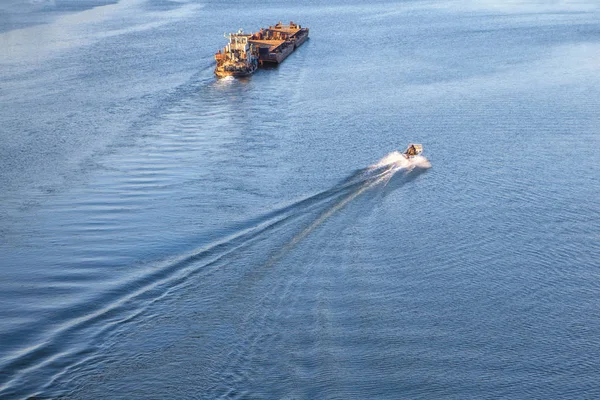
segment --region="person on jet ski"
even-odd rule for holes
[[[417,153],[416,149],[414,145],[410,145],[407,149],[404,154],[410,157],[413,156],[417,155]]]

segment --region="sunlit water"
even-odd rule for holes
[[[600,167],[600,7],[593,2],[451,1],[346,2],[293,4],[142,0],[6,1],[0,9],[0,398],[138,399],[189,398],[380,398],[600,398],[600,319],[599,310]],[[310,39],[276,69],[260,70],[248,79],[214,79],[212,54],[224,44],[223,31],[248,30],[290,19],[311,28]],[[398,152],[411,142],[424,144],[424,155],[408,161]]]

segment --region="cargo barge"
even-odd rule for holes
[[[291,53],[308,39],[309,29],[291,22],[287,26],[280,22],[268,28],[261,28],[257,33],[245,34],[241,30],[234,34],[229,34],[229,44],[215,55],[216,63],[215,73],[218,77],[231,76],[246,76],[251,74],[257,69],[258,65],[276,65],[284,61]]]
[[[274,26],[269,26],[269,28],[262,28],[251,36],[249,42],[253,45],[258,48],[259,58],[259,62],[261,65],[269,63],[272,64],[278,64],[282,62],[298,47],[304,43],[308,37],[309,32],[309,28],[304,28],[292,22],[288,25],[284,25],[280,22]]]

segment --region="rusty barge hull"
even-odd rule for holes
[[[268,28],[262,28],[250,37],[249,42],[258,49],[259,59],[259,64],[280,64],[297,48],[307,40],[310,30],[292,22],[287,25],[280,23]]]
[[[294,50],[294,46],[287,42],[282,40],[250,40],[251,43],[258,48],[259,62],[261,65],[267,63],[278,64],[284,61]]]

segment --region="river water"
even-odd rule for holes
[[[600,8],[595,1],[341,1],[323,2],[119,0],[9,0],[0,5],[0,393],[2,399],[49,398],[90,399],[239,398],[243,399],[600,398],[600,111]],[[282,20],[310,27],[310,39],[277,68],[259,71],[247,79],[214,79],[212,55],[226,43],[222,32],[255,30]],[[410,142],[423,143],[425,157],[408,164],[397,154]]]

